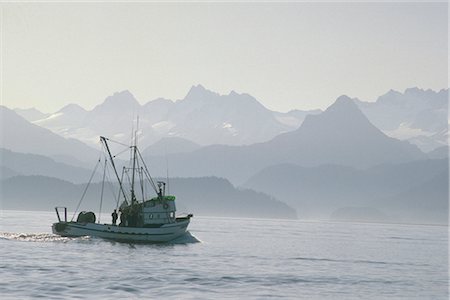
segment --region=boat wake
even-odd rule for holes
[[[32,242],[67,242],[75,239],[73,238],[63,237],[56,235],[48,233],[18,233],[0,232],[0,239],[7,240],[23,241]],[[81,239],[89,239],[89,237],[81,237],[83,238],[78,238]]]
[[[194,236],[188,231],[185,234],[169,242],[171,244],[186,244],[197,243],[201,243],[201,241]]]
[[[81,237],[62,237],[54,234],[46,233],[18,233],[4,232],[0,232],[0,240],[24,241],[29,242],[64,242],[75,241],[85,241],[94,240],[98,241],[104,239],[93,239],[89,236]],[[187,232],[184,235],[174,240],[167,243],[168,244],[186,244],[197,243],[202,242],[194,236]]]

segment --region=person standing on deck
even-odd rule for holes
[[[111,213],[112,219],[112,224],[115,225],[116,225],[117,219],[118,219],[118,215],[116,210],[115,208],[112,214]]]

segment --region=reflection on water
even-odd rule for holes
[[[0,232],[0,239],[13,240],[32,242],[66,242],[70,240],[71,240],[71,238],[61,237],[53,234],[43,233],[16,233]],[[85,237],[82,238],[85,239]]]
[[[20,233],[0,232],[0,239],[12,240],[32,242],[57,242],[80,241],[87,241],[92,240],[97,238],[88,236],[84,237],[71,238],[69,237],[62,237],[54,234],[48,233]],[[196,243],[200,242],[199,240],[188,232],[174,240],[165,244],[181,244]],[[127,244],[131,244],[128,241]]]

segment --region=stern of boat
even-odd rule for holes
[[[52,232],[55,234],[62,236],[68,236],[68,229],[67,212],[67,208],[65,207],[55,207],[56,214],[58,219],[58,222],[52,224]],[[64,219],[62,219],[60,214],[60,210],[63,210],[64,214]]]
[[[67,222],[57,222],[52,224],[52,230],[53,234],[56,234],[62,236],[68,236],[67,227]]]

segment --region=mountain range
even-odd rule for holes
[[[213,216],[296,219],[296,213],[294,209],[266,194],[246,189],[239,189],[230,184],[227,180],[213,177],[206,178],[172,178],[170,192],[176,195],[179,213],[192,213],[205,216]],[[83,194],[87,184],[76,184],[60,179],[43,176],[14,176],[0,181],[2,188],[0,192],[1,209],[26,210],[52,210],[56,206],[66,206],[69,210],[73,210]],[[101,183],[90,184],[81,206],[83,210],[93,210],[96,214],[99,210],[99,201],[101,193]],[[118,185],[113,185],[109,182],[105,184],[102,212],[111,212],[116,206],[116,200]]]
[[[415,145],[388,137],[369,122],[351,98],[342,96],[322,114],[307,116],[301,126],[297,130],[282,134],[267,142],[244,146],[233,146],[219,145],[207,146],[191,152],[168,155],[171,166],[171,174],[182,177],[201,176],[209,176],[213,175],[224,177],[237,184],[241,183],[257,172],[268,166],[284,163],[293,163],[305,166],[315,166],[325,164],[335,164],[363,168],[391,162],[403,162],[427,158]],[[165,174],[166,167],[165,160],[161,157],[149,156],[147,157],[157,174]]]
[[[141,105],[129,91],[114,93],[93,109],[88,111],[75,104],[70,104],[54,113],[42,113],[33,108],[29,109],[14,109],[17,113],[35,124],[48,129],[62,136],[77,139],[92,146],[97,146],[98,136],[105,135],[123,142],[129,142],[132,129],[132,120],[139,118],[140,140],[141,147],[146,148],[163,138],[174,137],[182,138],[203,146],[216,144],[233,145],[247,145],[267,141],[282,133],[296,130],[302,123],[307,115],[319,114],[322,110],[293,110],[286,113],[271,111],[258,102],[255,98],[245,93],[241,94],[233,91],[226,95],[221,95],[198,85],[192,87],[184,98],[176,101],[160,98]],[[426,152],[447,144],[448,136],[448,89],[437,92],[415,88],[409,88],[402,93],[392,90],[381,96],[374,102],[367,102],[354,98],[355,102],[372,123],[390,137],[407,140],[417,145]]]
[[[420,147],[423,151],[427,152],[439,147],[444,146],[448,144],[448,116],[449,112],[448,107],[449,96],[448,89],[444,89],[438,92],[429,89],[425,90],[417,88],[409,88],[402,93],[392,90],[381,96],[374,102],[366,102],[354,99],[358,106],[373,124],[388,135],[392,137],[404,140],[408,140]]]
[[[42,119],[37,119],[38,113],[34,110],[16,110],[16,112],[35,124],[48,129],[64,137],[75,138],[88,144],[95,144],[98,140],[98,136],[104,135],[127,143],[132,129],[132,121],[139,116],[140,142],[141,147],[145,148],[165,137],[174,137],[183,138],[200,145],[223,144],[237,145],[254,143],[269,140],[280,133],[294,129],[299,125],[306,114],[320,112],[316,111],[307,112],[295,111],[287,113],[276,113],[269,110],[248,94],[239,94],[233,91],[226,95],[220,95],[206,89],[200,85],[192,87],[183,99],[175,101],[160,98],[141,105],[129,91],[118,92],[108,97],[100,104],[89,112],[77,105],[71,104],[54,113],[48,115],[41,113]]]
[[[446,89],[439,92],[414,88],[402,93],[391,91],[371,103],[341,95],[326,111],[303,111],[295,110],[285,113],[270,111],[249,95],[232,92],[227,95],[220,95],[195,85],[183,99],[176,101],[157,99],[142,105],[127,91],[114,94],[90,111],[72,103],[53,114],[42,113],[35,109],[13,110],[0,106],[2,129],[0,133],[0,178],[2,202],[8,201],[8,207],[20,207],[22,202],[30,206],[53,202],[74,200],[91,174],[93,165],[101,158],[98,143],[99,135],[109,136],[112,155],[116,157],[119,170],[129,157],[130,132],[137,130],[136,138],[153,176],[164,177],[169,173],[171,178],[176,177],[173,191],[179,192],[198,213],[215,215],[271,217],[270,211],[276,212],[276,217],[295,217],[294,207],[301,218],[316,218],[355,219],[407,222],[446,223],[448,207],[448,131]],[[32,202],[32,191],[38,192],[36,203]],[[258,214],[252,214],[254,207],[259,205]],[[186,186],[178,191],[177,185]]]

